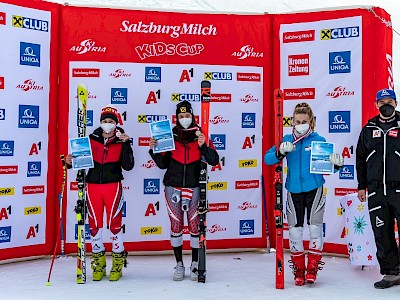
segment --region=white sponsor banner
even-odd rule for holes
[[[281,87],[285,92],[284,113],[284,134],[292,133],[291,118],[296,104],[303,102],[310,104],[314,112],[316,124],[315,130],[329,142],[335,142],[335,151],[344,155],[345,164],[341,171],[325,177],[324,190],[327,198],[324,219],[324,239],[325,243],[346,244],[343,233],[344,227],[339,200],[344,194],[353,192],[357,185],[355,170],[355,150],[359,134],[361,130],[362,94],[362,17],[351,17],[339,19],[305,23],[289,24],[282,25],[280,30],[281,42],[280,52],[281,62]],[[307,229],[303,238],[309,239]],[[287,231],[284,238],[288,238]]]
[[[210,210],[207,216],[208,236],[209,240],[244,238],[258,238],[262,236],[262,212],[261,179],[262,157],[261,133],[263,82],[262,68],[242,66],[173,65],[128,63],[71,62],[70,69],[69,139],[77,136],[76,117],[77,106],[76,87],[79,82],[87,82],[89,95],[87,107],[89,119],[87,135],[99,126],[101,108],[108,104],[113,104],[121,115],[123,120],[122,128],[133,138],[133,148],[136,165],[132,171],[124,173],[125,180],[123,181],[125,205],[123,222],[126,242],[169,240],[170,236],[168,214],[165,204],[163,178],[165,171],[156,167],[149,154],[148,142],[150,135],[148,123],[168,118],[175,125],[176,104],[184,100],[191,102],[195,116],[200,124],[200,84],[202,80],[210,80],[211,86],[212,101],[210,105],[210,138],[220,155],[220,165],[214,167],[208,166],[209,180],[208,195]],[[67,242],[76,242],[75,228],[76,218],[73,210],[76,202],[77,191],[68,189],[67,227]],[[68,179],[74,181],[77,174],[70,169]],[[109,232],[104,230],[104,241],[109,241]],[[189,240],[189,233],[185,230],[184,239]]]

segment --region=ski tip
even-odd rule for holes
[[[50,282],[48,282],[50,281],[46,282],[46,286],[50,286]]]

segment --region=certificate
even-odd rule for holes
[[[176,149],[175,148],[175,147],[172,130],[170,120],[166,119],[167,120],[163,120],[155,122],[148,124],[150,125],[150,129],[151,137],[157,140],[158,144],[154,147],[153,152],[156,153],[168,151]]]
[[[334,143],[311,141],[311,150],[310,169],[310,173],[323,174],[333,174],[334,170],[334,165],[330,162],[329,158],[330,154],[332,154],[334,150]]]
[[[88,137],[82,137],[80,138],[74,138],[69,140],[71,151],[72,157],[73,155],[72,162],[72,168],[75,170],[86,169],[94,167],[92,152],[89,139]]]

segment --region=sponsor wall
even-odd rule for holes
[[[2,48],[0,78],[0,170],[1,174],[0,191],[0,259],[51,253],[58,231],[58,194],[61,187],[61,166],[58,154],[68,153],[68,138],[76,137],[76,87],[79,82],[86,82],[89,90],[88,109],[88,134],[98,127],[100,108],[110,103],[117,107],[122,117],[123,127],[132,138],[136,164],[133,171],[124,173],[124,230],[127,249],[131,251],[153,251],[169,249],[169,224],[164,202],[162,179],[164,172],[156,168],[148,153],[149,122],[168,118],[174,123],[175,106],[180,100],[192,101],[195,112],[199,112],[200,81],[206,79],[212,82],[212,98],[210,120],[210,136],[221,157],[220,165],[210,169],[208,230],[209,248],[260,248],[266,246],[261,180],[264,174],[267,194],[267,207],[270,235],[274,235],[273,205],[273,169],[262,164],[262,157],[274,140],[272,91],[276,86],[285,90],[285,133],[290,133],[290,113],[296,103],[305,100],[312,105],[316,113],[317,131],[336,144],[336,150],[342,152],[346,159],[346,166],[341,173],[327,176],[326,252],[346,253],[342,230],[344,226],[338,199],[355,189],[354,159],[355,141],[362,124],[373,114],[374,94],[377,89],[393,85],[391,74],[391,32],[381,20],[365,9],[285,15],[250,15],[194,14],[71,7],[42,2],[21,6],[16,5],[16,0],[1,0],[5,3],[0,10],[0,36],[10,41]],[[76,219],[73,211],[77,197],[74,171],[70,170],[64,202],[66,245],[66,252],[76,252]],[[374,8],[376,14],[384,20],[391,20],[384,10]],[[383,46],[371,50],[372,41]],[[57,87],[57,75],[61,79]]]
[[[124,130],[132,137],[136,168],[124,174],[123,232],[128,250],[169,250],[169,221],[164,196],[163,176],[166,171],[158,169],[148,153],[150,136],[149,123],[168,118],[175,125],[176,104],[186,99],[192,103],[197,120],[200,121],[200,82],[208,79],[212,85],[212,99],[210,115],[210,138],[220,155],[220,165],[210,168],[208,190],[210,209],[207,219],[209,248],[262,247],[265,242],[261,191],[262,157],[262,117],[264,92],[270,96],[270,62],[268,40],[264,36],[271,36],[270,27],[271,17],[262,15],[245,16],[123,11],[103,9],[64,7],[62,20],[61,65],[61,110],[65,117],[59,119],[62,134],[59,141],[62,153],[68,151],[65,137],[77,137],[77,112],[76,87],[80,81],[87,82],[89,93],[88,105],[89,119],[88,134],[98,127],[101,108],[111,103],[121,112]],[[76,196],[75,172],[69,171],[69,184],[66,222],[67,250],[74,250],[77,237],[75,212]],[[84,22],[77,24],[74,20],[78,14]],[[107,229],[104,233],[104,241],[110,241]],[[189,235],[186,229],[184,239],[188,243]]]
[[[383,62],[391,63],[391,31],[369,11],[362,9],[346,11],[326,12],[317,17],[301,14],[289,20],[284,16],[277,16],[276,21],[281,22],[279,28],[279,48],[276,53],[279,58],[274,69],[279,69],[280,77],[274,77],[275,85],[283,89],[285,98],[284,109],[284,134],[292,134],[292,114],[296,105],[301,102],[307,102],[313,108],[316,124],[316,131],[328,141],[335,144],[335,152],[341,153],[345,159],[345,164],[339,172],[325,177],[324,191],[326,198],[326,207],[323,228],[324,228],[325,250],[337,253],[347,253],[342,212],[340,200],[344,195],[357,192],[357,180],[355,166],[355,153],[358,137],[363,124],[377,112],[374,107],[376,91],[382,88],[389,87],[393,88],[390,66],[384,63],[385,69],[380,67],[380,72],[375,73],[371,71],[371,48],[366,46],[372,42],[383,46],[375,55]],[[384,11],[374,8],[376,14],[380,15],[383,19],[390,20]],[[371,22],[376,24],[376,32],[366,25]],[[309,239],[307,228],[304,238]],[[285,178],[287,173],[287,168],[285,164]],[[288,238],[287,230],[284,238]]]
[[[46,175],[55,172],[55,124],[56,120],[55,97],[57,90],[55,83],[57,70],[55,49],[57,45],[58,29],[57,23],[58,11],[57,6],[45,4],[36,4],[28,8],[11,4],[2,3],[0,10],[0,38],[4,42],[0,50],[0,193],[0,259],[26,256],[26,252],[33,255],[49,252],[54,240],[54,212],[56,202],[51,198],[55,196],[54,181]]]

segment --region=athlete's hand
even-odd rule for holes
[[[150,149],[152,149],[156,146],[157,146],[158,143],[156,139],[152,138],[150,138],[150,142],[149,143]]]
[[[116,136],[123,142],[125,142],[129,140],[130,138],[130,136],[125,133],[122,133]]]
[[[364,190],[359,190],[358,193],[358,199],[362,202],[366,202],[366,191]]]
[[[330,153],[329,159],[331,163],[337,166],[342,167],[344,164],[344,160],[343,156],[339,153],[332,153],[331,155]]]
[[[295,147],[293,143],[287,141],[282,143],[281,143],[279,148],[279,152],[283,155],[287,155],[286,154],[293,151]]]
[[[201,147],[202,147],[202,146],[205,142],[206,138],[204,134],[202,133],[201,132],[198,136],[198,146]]]
[[[65,158],[65,162],[69,165],[73,165],[72,164],[73,155],[72,154],[68,154]]]

